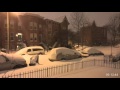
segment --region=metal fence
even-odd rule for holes
[[[1,78],[45,78],[50,77],[56,75],[62,74],[70,72],[84,68],[94,66],[109,67],[113,68],[120,69],[120,62],[113,62],[105,60],[92,60],[90,61],[78,62],[66,64],[55,66],[43,68],[35,70],[32,70],[30,71],[17,74],[9,75],[5,75]]]

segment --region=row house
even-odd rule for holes
[[[43,17],[37,14],[27,13],[22,14],[17,16],[12,13],[9,12],[9,22],[10,26],[9,31],[9,48],[12,49],[16,49],[17,43],[18,45],[21,41],[26,43],[27,46],[33,46],[38,45],[42,42],[51,46],[56,42],[59,42],[60,36],[59,38],[60,31],[61,33],[63,26],[67,32],[69,23],[66,16],[64,16],[63,20],[60,22],[48,19],[46,19]],[[6,12],[1,12],[0,15],[0,48],[7,48],[7,43],[8,45],[7,38],[8,40],[7,33],[7,17]],[[67,37],[63,39],[63,41],[65,40],[67,41]],[[63,34],[61,37],[64,36]],[[65,43],[67,44],[67,42]]]
[[[95,21],[94,21],[92,25],[85,27],[82,28],[80,32],[81,40],[81,44],[86,45],[91,45],[89,46],[96,45],[105,45],[107,42],[107,29],[103,27],[97,27]]]

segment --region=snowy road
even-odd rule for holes
[[[73,62],[86,61],[91,60],[95,60],[93,59],[98,60],[103,60],[103,56],[91,56],[87,58],[82,58],[66,61],[57,61],[53,62],[49,61],[47,55],[42,55],[38,58],[40,59],[39,63],[40,61],[40,65],[33,66],[29,66],[24,68],[20,68],[15,70],[10,70],[0,71],[0,77],[4,76],[2,75],[7,75],[16,74],[22,72],[20,73],[25,72],[26,72],[38,69],[45,67],[55,66],[63,64],[65,64]],[[110,55],[111,53],[111,49],[110,47],[106,47],[100,46],[102,47],[94,47],[99,50],[100,50],[104,53],[106,54],[104,55]],[[120,51],[120,48],[112,48],[113,49],[112,52],[114,54]],[[29,63],[29,61],[26,62]]]

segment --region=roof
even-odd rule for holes
[[[61,16],[61,17],[55,19],[55,21],[59,22],[59,23],[63,22],[65,16]]]
[[[67,17],[66,16],[62,16],[60,17],[55,19],[55,21],[59,22],[60,23],[61,23],[66,20],[69,24]]]

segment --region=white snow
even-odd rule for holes
[[[64,74],[58,75],[51,77],[49,78],[120,78],[120,70],[118,69],[103,67],[99,67],[95,66],[97,67],[89,67],[85,68],[72,72]]]
[[[66,60],[60,61],[58,61],[52,62],[48,60],[48,55],[40,55],[39,57],[39,61],[40,65],[33,66],[29,66],[24,68],[20,68],[15,70],[10,70],[0,71],[0,77],[3,77],[1,76],[5,74],[8,75],[20,73],[26,72],[38,69],[45,67],[55,66],[69,63],[84,61],[93,60],[93,59],[97,60],[101,60],[102,58],[102,61],[104,57],[102,56],[91,56],[86,58],[82,58],[76,59],[65,61]],[[86,74],[90,73],[92,74],[92,72],[98,73],[98,75],[103,72],[103,73],[105,72],[107,72],[112,71],[109,73],[113,72],[113,73],[115,72],[116,73],[118,69],[107,68],[107,69],[100,67],[102,68],[96,68],[96,69],[95,71],[94,66],[92,69],[87,71]],[[101,51],[106,55],[110,55],[111,53],[111,46],[99,46],[97,47],[93,47],[96,48],[96,49]],[[112,47],[112,54],[114,55],[119,52],[120,52],[120,48],[118,48]],[[27,61],[28,59],[27,63],[29,63],[29,58],[31,57],[27,56],[25,57],[28,58]],[[85,76],[84,75],[84,74],[80,74],[82,75],[85,77],[88,77],[85,75]],[[97,72],[101,70],[104,70],[100,72]],[[83,73],[84,71],[86,69],[83,69]],[[71,76],[72,78],[72,73]],[[92,77],[92,75],[90,76]],[[74,75],[73,76],[74,78]]]
[[[73,50],[68,48],[62,47],[58,47],[60,48],[55,48],[50,51],[48,55],[49,58],[54,60],[58,60],[56,59],[60,60],[56,57],[60,54],[61,54],[59,58],[61,58],[62,55],[66,55],[64,56],[69,55],[68,57],[71,58],[73,58],[73,57],[75,54],[75,52],[77,56],[75,58],[78,56],[80,56],[79,52],[78,52],[75,50]]]

